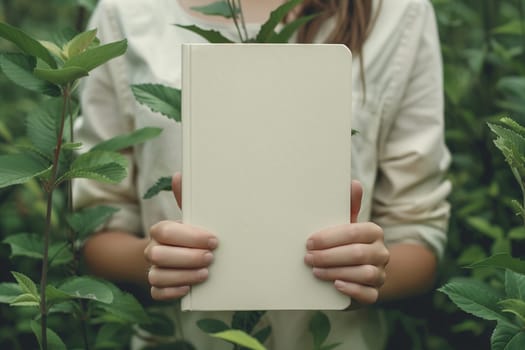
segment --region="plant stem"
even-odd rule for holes
[[[81,309],[82,313],[81,318],[82,329],[82,333],[84,344],[84,349],[86,350],[90,350],[88,334],[87,319],[87,313],[86,304],[85,300],[80,300]]]
[[[47,350],[47,312],[46,291],[49,257],[49,250],[51,227],[51,222],[53,199],[53,195],[55,188],[55,183],[58,171],[60,153],[61,151],[65,120],[66,117],[67,103],[69,96],[69,91],[67,87],[65,87],[62,92],[63,96],[63,105],[61,118],[60,122],[59,133],[56,144],[50,178],[46,187],[47,193],[46,225],[44,235],[44,247],[42,265],[40,288],[40,302],[41,324],[41,344],[43,350]]]
[[[227,3],[230,9],[234,23],[235,26],[239,37],[241,42],[244,42],[243,36],[241,32],[237,18],[237,8],[234,2],[234,0],[227,0]]]
[[[243,41],[247,41],[248,39],[248,32],[246,26],[245,19],[241,3],[241,0],[237,0],[238,5],[237,6],[237,7],[239,11],[242,28],[244,32],[245,40]]]

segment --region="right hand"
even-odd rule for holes
[[[153,299],[160,300],[168,300],[182,297],[188,293],[191,285],[197,284],[206,280],[208,276],[208,267],[213,260],[213,251],[218,245],[217,238],[212,233],[200,228],[174,221],[162,221],[150,227],[150,241],[144,251],[146,260],[151,264],[148,274],[148,280],[151,286],[151,294]],[[173,176],[172,183],[172,188],[178,204],[181,206],[181,175],[178,173]]]

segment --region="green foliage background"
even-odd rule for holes
[[[525,123],[525,0],[433,0],[439,25],[444,63],[446,107],[446,138],[454,159],[449,176],[455,188],[450,198],[452,213],[447,251],[441,267],[438,286],[457,276],[472,276],[490,283],[498,283],[498,272],[488,269],[472,270],[461,267],[497,252],[510,252],[517,257],[525,251],[525,230],[520,219],[513,214],[511,200],[520,196],[519,188],[499,151],[494,147],[492,134],[485,123],[503,115],[509,115],[521,124]],[[470,316],[462,312],[442,293],[433,292],[415,299],[381,306],[387,309],[391,335],[389,349],[490,349],[489,340],[494,324]],[[82,29],[93,1],[69,0],[0,0],[0,20],[23,28],[29,33],[38,34],[40,39],[52,38],[66,27]],[[45,206],[43,193],[35,182],[0,190],[0,240],[14,232],[38,232],[42,226]],[[35,108],[40,101],[38,96],[14,86],[0,74],[0,154],[8,153],[14,146],[26,144],[24,118],[27,112]],[[29,325],[20,321],[23,309],[0,305],[0,349],[25,349],[34,347]],[[39,269],[35,263],[10,258],[8,245],[0,244],[0,281],[12,280],[9,271],[20,271],[36,279]],[[64,209],[63,196],[55,196],[55,210]],[[0,41],[0,50],[9,49],[4,41]]]

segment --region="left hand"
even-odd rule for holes
[[[340,225],[321,230],[309,237],[307,244],[307,252],[304,261],[313,268],[313,273],[318,279],[333,281],[336,289],[352,298],[360,304],[371,304],[377,302],[379,295],[379,288],[384,284],[386,277],[385,268],[389,259],[389,252],[384,243],[383,229],[372,222],[357,223],[357,216],[360,209],[363,189],[359,181],[352,181],[351,202],[351,223]]]

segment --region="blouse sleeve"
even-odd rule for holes
[[[88,77],[84,79],[80,88],[81,116],[75,121],[75,134],[76,140],[82,142],[84,151],[102,141],[118,135],[130,132],[134,129],[132,104],[125,71],[126,62],[122,56],[110,61],[92,71]],[[73,183],[74,205],[76,209],[103,204],[120,209],[100,230],[123,230],[127,232],[139,234],[141,228],[137,190],[134,184],[135,172],[135,164],[132,151],[124,151],[124,155],[128,160],[128,175],[120,184],[107,184],[85,179],[76,179]],[[102,44],[120,40],[124,37],[112,10],[110,1],[101,1],[93,14],[89,26],[98,30],[97,35]]]
[[[444,178],[450,162],[450,155],[444,142],[443,82],[439,41],[434,13],[429,1],[420,1],[418,5],[423,5],[423,15],[419,18],[419,28],[411,28],[412,33],[419,33],[413,43],[403,42],[408,59],[402,61],[402,69],[407,69],[406,81],[400,83],[405,89],[398,89],[400,103],[392,113],[392,118],[379,145],[379,169],[372,207],[372,220],[384,228],[386,243],[415,242],[427,245],[440,259],[444,250],[450,208],[446,199],[451,189],[451,184]]]

